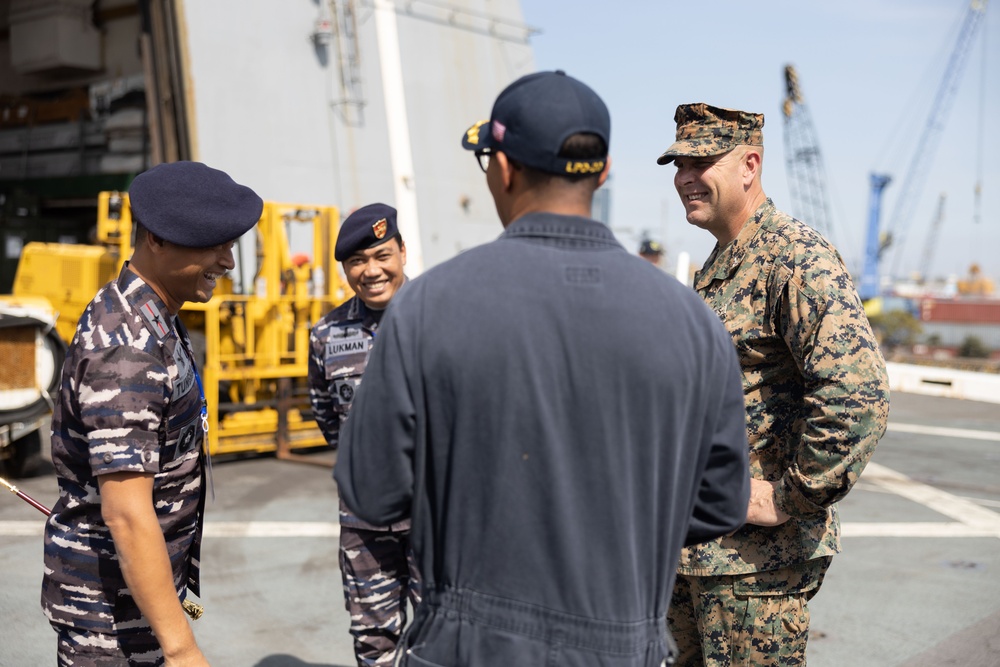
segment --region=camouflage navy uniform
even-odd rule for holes
[[[752,478],[779,482],[775,492],[776,506],[792,518],[778,527],[746,525],[734,534],[683,550],[669,623],[682,652],[678,665],[804,665],[809,616],[806,601],[818,591],[831,557],[840,551],[840,527],[836,503],[848,493],[865,467],[886,427],[888,412],[888,382],[883,360],[850,277],[837,251],[814,230],[781,212],[767,198],[730,244],[715,249],[695,278],[695,288],[723,320],[733,339],[742,365]]]
[[[59,635],[59,665],[108,664],[100,660],[128,658],[128,665],[162,665],[163,655],[150,627],[129,592],[120,569],[112,536],[102,517],[98,477],[123,471],[154,474],[153,501],[166,543],[178,598],[184,599],[188,591],[199,594],[199,559],[203,506],[201,399],[188,336],[176,318],[172,318],[163,300],[125,264],[118,278],[100,290],[81,318],[63,368],[61,396],[53,414],[52,455],[61,494],[45,527],[44,552],[45,570],[41,599],[43,610]]]
[[[390,665],[403,628],[406,623],[406,599],[416,608],[420,600],[418,580],[409,543],[410,523],[409,519],[386,526],[377,526],[363,521],[348,510],[341,499],[339,506],[340,534],[339,558],[343,581],[346,608],[351,618],[350,628],[359,665]],[[341,423],[346,419],[369,358],[383,311],[370,309],[356,296],[325,316],[313,329],[310,336],[309,378],[311,402],[316,420],[327,441],[335,448],[338,444]]]

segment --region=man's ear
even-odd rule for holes
[[[751,148],[745,152],[742,162],[744,169],[744,177],[745,185],[750,186],[760,173],[762,158],[760,152]]]
[[[604,168],[600,174],[599,177],[598,187],[601,187],[607,180],[609,176],[610,172],[611,162],[611,158],[609,154],[606,159]]]
[[[166,241],[147,230],[142,245],[142,251],[154,255],[162,254],[166,248]]]
[[[513,165],[504,153],[500,151],[495,151],[491,158],[497,162],[497,166],[500,172],[502,184],[505,191],[510,190],[514,174],[515,169]]]

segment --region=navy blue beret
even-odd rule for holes
[[[262,213],[263,201],[252,189],[236,183],[228,174],[198,162],[180,161],[160,164],[140,174],[133,180],[128,193],[133,218],[155,235],[177,245],[196,248],[212,247],[237,239],[256,224]]]
[[[344,261],[360,250],[368,249],[386,242],[393,238],[398,232],[396,217],[397,212],[395,208],[381,203],[375,203],[360,208],[349,215],[343,222],[340,228],[335,248],[335,260]]]

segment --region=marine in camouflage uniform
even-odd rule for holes
[[[384,310],[396,289],[404,280],[400,259],[405,262],[405,249],[396,229],[395,210],[385,205],[374,204],[358,210],[343,222],[335,251],[336,259],[343,261],[346,275],[356,295],[328,314],[314,326],[310,336],[309,377],[310,397],[316,421],[331,447],[339,444],[340,426],[347,417],[356,391],[360,385]],[[410,523],[408,519],[385,527],[368,523],[355,516],[339,501],[340,532],[339,558],[344,589],[345,605],[351,620],[350,629],[359,666],[391,665],[407,617],[406,604],[408,599],[415,609],[419,601],[419,582],[409,541]],[[379,285],[379,294],[372,296],[366,286],[368,282]],[[377,266],[383,263],[389,264],[385,271]],[[376,307],[366,305],[365,298]]]
[[[52,454],[60,495],[45,528],[44,551],[45,570],[41,597],[42,609],[58,634],[58,663],[61,667],[104,665],[163,665],[166,657],[189,658],[191,665],[207,665],[190,632],[180,604],[189,592],[199,595],[199,558],[204,506],[203,398],[189,338],[176,313],[184,300],[208,300],[217,276],[232,266],[231,243],[218,244],[243,233],[259,219],[262,202],[250,189],[235,184],[227,175],[199,164],[185,162],[159,166],[134,179],[131,195],[134,219],[143,221],[132,262],[126,263],[117,279],[102,288],[82,315],[64,363],[60,396],[52,418]],[[146,529],[162,532],[162,548]],[[180,278],[175,275],[179,266],[188,267],[188,274]],[[171,201],[175,207],[158,207],[161,201]]]
[[[677,140],[657,162],[677,162],[675,182],[691,223],[710,230],[719,242],[695,278],[695,289],[718,314],[733,338],[742,366],[753,487],[747,524],[734,534],[683,550],[668,622],[682,653],[678,665],[804,665],[809,622],[807,601],[817,593],[833,555],[841,550],[837,504],[855,484],[886,428],[889,398],[886,368],[853,283],[836,249],[812,228],[777,210],[760,188],[761,150],[763,116],[700,104],[677,107]]]

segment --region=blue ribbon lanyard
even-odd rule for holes
[[[207,406],[207,401],[200,376],[197,368],[196,361],[185,343],[180,341],[188,355],[192,365],[192,368],[199,391],[200,401],[200,417],[203,434],[202,441],[202,450],[204,454],[206,462],[206,473],[212,500],[215,501],[214,483],[211,458],[208,439],[209,425]]]

